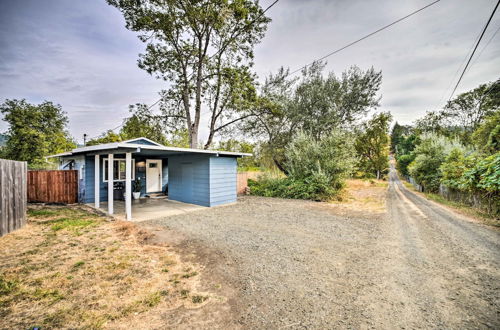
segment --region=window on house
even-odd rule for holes
[[[126,160],[124,159],[114,159],[113,162],[113,181],[125,181],[126,177]],[[103,168],[104,178],[104,182],[108,182],[108,159],[104,159]],[[135,178],[135,162],[133,158],[132,160],[132,180],[136,179]]]

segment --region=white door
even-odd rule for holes
[[[146,160],[146,193],[155,192],[162,192],[162,160]]]

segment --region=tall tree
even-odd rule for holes
[[[396,122],[392,129],[391,134],[390,142],[391,148],[391,153],[392,151],[395,155],[396,154],[400,153],[400,149],[399,151],[398,148],[404,141],[411,132],[411,126],[401,125],[397,122]]]
[[[296,123],[296,129],[303,130],[318,140],[324,135],[328,135],[331,130],[338,127],[346,128],[367,114],[370,109],[376,108],[379,104],[379,99],[376,95],[379,89],[382,77],[381,72],[377,72],[372,68],[364,71],[354,65],[337,77],[332,71],[324,75],[325,62],[316,62],[302,71],[302,78],[296,87],[291,103],[288,109],[292,122]]]
[[[52,102],[46,101],[38,105],[28,103],[26,100],[12,100],[6,100],[0,107],[0,111],[4,116],[3,120],[10,124],[6,135],[6,143],[3,152],[3,157],[14,160],[27,161],[32,169],[46,166],[45,156],[62,152],[75,147],[75,143],[69,135],[67,129],[68,119],[60,105],[54,105]]]
[[[500,111],[500,79],[497,81],[479,85],[478,87],[464,93],[457,95],[454,99],[450,100],[442,110],[436,111],[429,111],[425,117],[416,121],[416,127],[419,132],[430,132],[435,133],[449,137],[458,137],[465,144],[470,144],[471,140],[472,134],[486,118],[496,112]]]
[[[331,71],[326,77],[322,74],[326,63],[318,62],[302,72],[302,76],[298,79],[289,79],[287,70],[282,68],[275,74],[268,77],[262,88],[257,105],[250,110],[251,116],[245,120],[242,129],[253,136],[264,138],[277,167],[285,172],[285,148],[297,133],[301,131],[317,140],[330,133],[334,128],[349,128],[370,110],[378,106],[379,99],[377,95],[381,81],[381,72],[376,72],[373,68],[365,71],[353,66],[337,78]]]
[[[204,146],[207,149],[212,143],[214,135],[223,131],[246,116],[241,111],[255,100],[254,77],[250,71],[253,57],[253,47],[263,37],[270,19],[266,17],[258,2],[250,0],[231,0],[227,1],[215,0],[189,1],[181,0],[106,0],[109,4],[119,9],[124,15],[127,29],[140,33],[139,39],[147,44],[145,53],[140,55],[139,67],[161,79],[169,82],[169,88],[162,92],[162,101],[161,108],[169,128],[178,129],[184,124],[188,131],[191,147],[198,148],[199,130],[203,108],[209,115],[209,136]]]
[[[360,157],[360,168],[367,173],[376,175],[377,179],[380,179],[382,174],[387,170],[389,166],[388,162],[389,152],[389,127],[393,116],[388,112],[384,112],[373,116],[373,118],[362,124],[362,130],[357,135],[355,146],[357,152]]]

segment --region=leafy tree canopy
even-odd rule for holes
[[[481,85],[474,89],[464,93],[457,95],[454,99],[450,100],[442,110],[428,112],[426,116],[416,121],[416,127],[418,132],[432,132],[451,137],[458,137],[465,144],[470,144],[472,134],[487,117],[492,115],[500,110],[500,79],[497,81]]]
[[[323,71],[326,63],[318,62],[302,72],[302,76],[298,79],[288,77],[288,70],[280,69],[277,74],[270,75],[263,86],[256,107],[250,110],[250,115],[241,127],[245,132],[255,137],[262,138],[266,141],[264,147],[269,150],[277,167],[286,172],[284,165],[286,147],[300,131],[319,141],[326,134],[339,127],[346,128],[351,127],[370,110],[378,106],[379,99],[377,95],[381,81],[381,72],[376,72],[373,68],[365,71],[353,66],[339,77],[330,72],[325,78]]]
[[[263,37],[270,19],[265,16],[263,10],[257,1],[245,0],[222,1],[218,0],[187,1],[181,0],[106,0],[109,4],[119,9],[124,16],[128,29],[139,33],[139,39],[147,44],[145,53],[139,55],[139,67],[151,74],[170,83],[170,88],[162,92],[161,108],[168,128],[175,130],[185,127],[188,131],[191,147],[198,148],[198,134],[202,111],[209,114],[209,136],[204,146],[206,149],[212,144],[214,135],[222,132],[244,117],[240,112],[255,101],[254,77],[250,70],[253,63],[253,47]]]
[[[373,116],[373,118],[362,124],[361,129],[357,133],[355,145],[356,150],[359,157],[359,166],[361,170],[370,175],[375,175],[379,180],[382,174],[387,172],[389,167],[388,159],[389,155],[389,129],[392,119],[392,115],[388,112],[383,112]]]
[[[472,139],[476,147],[481,151],[485,153],[490,154],[500,151],[500,111],[496,111],[494,114],[485,119],[485,121],[478,128],[473,134]]]
[[[4,116],[3,120],[10,124],[6,135],[6,143],[2,153],[5,158],[22,161],[27,161],[31,168],[42,168],[48,165],[44,157],[66,151],[75,147],[75,143],[67,131],[68,118],[60,105],[56,105],[48,101],[43,102],[37,105],[28,103],[26,100],[6,100],[0,107],[0,111]]]
[[[135,106],[130,106],[130,111],[134,114],[126,120],[120,131],[120,135],[125,139],[130,139],[142,137],[145,137],[161,144],[166,145],[168,142],[165,133],[162,117],[154,115],[146,105],[142,104],[136,104]]]

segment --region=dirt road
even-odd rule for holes
[[[370,213],[353,217],[335,214],[329,205],[311,202],[251,197],[244,197],[237,204],[163,219],[148,223],[162,226],[185,237],[177,246],[194,247],[191,252],[204,251],[200,263],[205,259],[205,274],[214,278],[232,293],[221,307],[230,311],[222,324],[216,317],[211,322],[207,312],[203,314],[205,328],[299,329],[308,328],[373,328],[382,329],[405,328],[500,328],[500,235],[497,230],[463,219],[409,191],[401,184],[392,169],[387,197],[387,213],[374,216]],[[189,317],[196,317],[196,312],[191,312]]]

